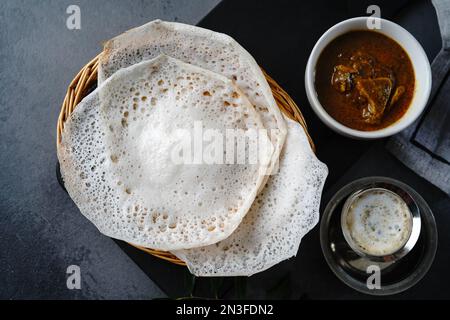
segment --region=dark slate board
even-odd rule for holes
[[[397,22],[410,31],[424,47],[431,61],[440,48],[440,36],[434,9],[430,2],[424,1],[291,1],[280,0],[276,1],[254,0],[240,1],[224,0],[198,25],[231,35],[251,53],[262,67],[286,89],[301,108],[318,149],[318,157],[328,165],[330,172],[322,202],[322,207],[340,186],[359,177],[374,175],[390,176],[409,184],[419,192],[430,205],[435,214],[439,232],[439,246],[435,262],[427,276],[415,287],[392,298],[450,298],[450,292],[446,286],[450,281],[450,276],[446,270],[450,262],[450,235],[445,229],[450,223],[450,199],[436,188],[416,175],[391,156],[384,148],[385,141],[367,142],[348,139],[334,133],[323,125],[309,107],[304,88],[304,71],[310,51],[323,32],[336,23],[347,18],[366,15],[365,10],[369,4],[379,4],[382,16]],[[194,295],[205,297],[227,297],[317,299],[370,298],[347,287],[334,276],[323,258],[319,241],[319,228],[317,227],[302,240],[298,257],[282,263],[267,271],[249,278],[221,279],[197,279]],[[122,244],[122,247],[169,296],[177,297],[189,294],[191,279],[185,268],[171,265]]]

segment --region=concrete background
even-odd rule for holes
[[[182,0],[134,1],[112,0],[54,1],[1,0],[0,5],[0,298],[5,299],[75,299],[131,299],[146,299],[165,295],[112,240],[100,234],[93,225],[82,216],[66,193],[62,191],[55,178],[56,150],[56,121],[67,86],[78,70],[101,50],[101,42],[130,28],[141,25],[156,18],[195,24],[217,4],[218,0]],[[81,8],[81,30],[69,30],[66,26],[66,8],[74,3]],[[81,290],[69,290],[66,286],[66,268],[73,263],[81,268]]]

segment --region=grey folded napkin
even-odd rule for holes
[[[389,140],[387,144],[388,150],[407,166],[443,191],[450,195],[450,0],[433,0],[432,2],[436,10],[443,43],[443,47],[432,63],[432,88],[427,108],[421,117],[411,126]]]

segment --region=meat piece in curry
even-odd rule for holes
[[[356,87],[359,95],[365,98],[366,103],[362,110],[362,119],[366,122],[371,124],[375,124],[380,122],[383,117],[386,108],[392,89],[392,82],[389,78],[383,77],[371,79],[372,78],[362,79],[358,79],[356,83]]]
[[[347,92],[351,90],[353,86],[353,76],[356,72],[353,68],[342,65],[338,65],[334,67],[334,71],[331,79],[333,87],[338,91],[342,93],[343,93]]]
[[[317,63],[315,85],[319,100],[327,112],[338,121],[347,126],[355,129],[367,131],[380,129],[388,126],[402,117],[408,108],[413,96],[415,83],[413,67],[407,54],[402,47],[393,40],[377,32],[371,31],[354,31],[345,34],[335,39],[324,49]]]

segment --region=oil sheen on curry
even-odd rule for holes
[[[315,85],[319,101],[327,112],[336,120],[346,126],[360,131],[371,131],[385,128],[400,119],[406,112],[414,96],[415,79],[413,67],[408,55],[400,45],[392,39],[382,34],[372,31],[352,31],[340,36],[335,39],[324,49],[319,58],[316,68]]]

